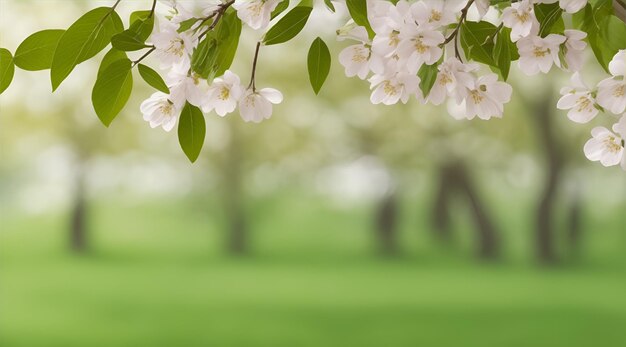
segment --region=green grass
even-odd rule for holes
[[[626,324],[626,275],[623,264],[621,214],[614,219],[588,220],[589,225],[603,225],[604,235],[588,235],[588,256],[578,265],[538,271],[528,259],[507,256],[502,264],[481,264],[472,260],[469,244],[445,254],[433,246],[424,230],[426,213],[419,203],[406,203],[402,224],[404,255],[392,260],[375,256],[370,239],[367,208],[335,209],[319,199],[283,196],[252,207],[251,219],[255,222],[253,245],[256,253],[241,259],[228,258],[221,251],[221,219],[216,204],[204,201],[136,204],[101,201],[92,208],[92,254],[75,257],[64,252],[64,215],[26,216],[6,215],[0,237],[0,347],[221,346],[451,346],[544,346],[549,347],[626,346],[623,329]],[[507,247],[507,254],[522,254],[529,240],[513,233],[522,232],[529,226],[509,222],[507,240],[527,240]],[[514,213],[498,213],[500,221],[523,219]]]

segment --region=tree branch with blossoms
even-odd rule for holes
[[[587,157],[606,166],[621,165],[626,171],[626,114],[626,6],[623,0],[477,0],[455,1],[433,0],[350,0],[335,2],[326,0],[314,6],[326,6],[330,15],[348,14],[349,20],[337,31],[339,40],[353,41],[337,54],[347,77],[356,77],[369,83],[371,103],[389,105],[413,101],[438,105],[446,104],[456,118],[488,120],[505,116],[505,105],[512,99],[513,87],[506,82],[511,70],[516,68],[531,77],[557,69],[571,75],[571,86],[563,88],[556,107],[567,111],[567,117],[574,122],[585,124],[603,113],[612,126],[591,128],[592,137],[582,149]],[[137,67],[140,77],[156,91],[140,105],[140,111],[150,126],[170,131],[177,127],[180,146],[192,162],[197,159],[203,146],[205,131],[204,117],[214,114],[224,117],[237,111],[245,122],[259,122],[271,118],[274,105],[282,103],[283,93],[273,88],[257,88],[256,77],[261,46],[284,44],[297,37],[305,28],[314,5],[312,0],[227,0],[197,1],[197,12],[186,2],[172,0],[146,0],[147,10],[133,12],[125,25],[117,10],[122,0],[117,0],[109,7],[100,7],[87,12],[65,30],[43,30],[28,37],[13,52],[0,48],[0,94],[10,86],[16,67],[28,71],[49,70],[54,92],[80,63],[92,59],[109,47],[102,59],[92,94],[93,110],[105,126],[110,125],[126,105],[133,88],[133,68]],[[330,72],[332,54],[320,36],[311,43],[307,59],[307,68],[313,92],[319,93]],[[255,47],[249,85],[244,85],[231,67],[238,50],[240,35],[249,29],[262,34]],[[605,78],[589,88],[585,83],[582,69],[586,51],[590,51],[606,73]],[[156,68],[148,66],[149,57],[156,58]]]

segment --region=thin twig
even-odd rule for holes
[[[203,19],[201,26],[207,21],[212,18],[215,17],[215,18],[211,24],[198,38],[200,41],[207,33],[215,28],[229,7],[234,4],[235,0],[231,0],[218,6],[220,7],[208,16]]]
[[[158,0],[153,0],[153,2],[151,10],[149,15],[148,18],[150,18],[154,15],[156,7],[157,1]]]
[[[132,67],[133,67],[137,65],[152,53],[156,50],[156,47],[154,46],[148,46],[152,48],[148,51],[137,60],[133,62]]]
[[[248,86],[248,89],[252,88],[253,92],[257,91],[256,90],[255,80],[256,76],[256,71],[259,53],[261,43],[259,40],[256,45],[255,53],[252,68],[251,78],[250,82]]]

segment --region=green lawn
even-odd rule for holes
[[[302,201],[289,197],[254,210],[256,254],[239,260],[222,255],[219,215],[205,212],[212,206],[195,203],[117,205],[103,202],[94,207],[92,215],[94,252],[88,256],[70,256],[63,250],[63,215],[5,217],[0,238],[0,347],[225,346],[451,346],[521,346],[571,347],[582,346],[626,346],[626,274],[616,245],[621,243],[619,218],[604,226],[606,240],[589,235],[592,253],[584,263],[539,271],[530,263],[507,259],[501,264],[479,264],[472,260],[470,250],[461,246],[451,255],[440,255],[419,230],[424,216],[404,212],[403,235],[405,254],[397,259],[381,259],[372,253],[366,210],[336,210],[312,199]],[[419,206],[407,205],[406,211],[420,211]],[[509,254],[524,245],[510,247]],[[275,217],[288,209],[289,215]],[[518,225],[510,233],[524,228]]]

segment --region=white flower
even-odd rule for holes
[[[569,13],[573,13],[577,12],[583,8],[584,8],[588,1],[587,0],[535,0],[535,3],[554,3],[559,2],[560,9],[561,7],[565,12]]]
[[[474,5],[477,10],[479,17],[479,19],[481,19],[486,15],[489,10],[490,6],[490,0],[476,0],[473,5]]]
[[[171,98],[174,100],[185,100],[194,106],[201,107],[207,100],[207,92],[208,86],[207,81],[194,72],[182,74],[170,73],[167,77],[169,84]]]
[[[358,44],[347,47],[340,52],[339,57],[339,62],[344,66],[346,75],[348,77],[358,76],[361,79],[365,79],[369,72],[369,61],[371,53],[370,48],[364,44]]]
[[[432,29],[437,29],[443,26],[454,23],[457,21],[455,13],[457,7],[454,3],[459,1],[428,0],[421,0],[411,5],[410,10],[414,20],[422,27],[428,27]],[[451,8],[452,5],[456,8]]]
[[[370,99],[373,104],[377,104],[382,103],[386,105],[396,104],[399,100],[406,105],[411,95],[415,95],[418,90],[420,79],[416,75],[402,74],[397,74],[393,76],[387,76],[375,75],[370,78],[371,88],[373,91]]]
[[[140,107],[144,120],[149,122],[151,127],[154,128],[161,126],[166,131],[171,131],[176,124],[181,110],[174,102],[170,100],[169,95],[161,92],[156,92],[148,99],[143,102]]]
[[[405,65],[408,72],[415,75],[423,64],[431,65],[438,61],[441,57],[443,52],[440,46],[446,39],[441,32],[429,30],[415,29],[412,28],[400,34],[401,40],[397,48],[397,53],[400,58],[400,63]]]
[[[604,127],[596,127],[591,130],[592,138],[585,143],[584,150],[585,156],[592,161],[600,161],[601,164],[606,167],[621,164],[622,169],[626,170],[626,155],[624,155],[624,139]],[[613,126],[614,132],[622,131],[622,136],[626,135],[626,116],[623,116],[618,123]]]
[[[551,34],[544,38],[537,36],[531,36],[523,38],[517,41],[517,45],[520,56],[518,64],[520,68],[525,74],[530,75],[536,74],[540,71],[546,74],[554,64],[560,67],[559,50],[561,44],[565,42],[566,37],[558,34]]]
[[[605,79],[598,84],[597,100],[599,105],[615,114],[622,114],[626,109],[626,50],[620,50],[613,58],[609,64],[609,72],[611,73],[612,77]]]
[[[511,4],[511,6],[503,10],[502,19],[503,25],[512,29],[510,36],[512,41],[515,42],[521,38],[526,37],[532,34],[537,35],[539,28],[539,22],[535,16],[532,2],[529,0],[523,0],[523,1]]]
[[[472,72],[479,69],[478,64],[464,64],[455,57],[450,57],[438,66],[439,71],[435,83],[428,96],[428,101],[435,105],[439,105],[443,103],[447,96],[454,97],[459,104],[467,93],[467,89],[472,87],[475,79]]]
[[[619,76],[626,77],[626,50],[620,50],[613,58],[609,64],[609,71],[612,76]]]
[[[151,36],[151,40],[156,49],[155,54],[160,61],[162,69],[172,69],[178,73],[187,73],[191,65],[191,56],[197,44],[197,38],[192,37],[192,35],[187,33],[177,33],[178,26],[168,22],[164,22],[159,31],[155,31]]]
[[[618,77],[612,77],[603,80],[598,84],[597,101],[599,105],[615,114],[622,114],[626,109],[626,79]]]
[[[272,12],[281,1],[279,0],[236,0],[233,6],[237,12],[238,17],[245,23],[254,30],[265,29],[269,24]]]
[[[368,33],[365,27],[359,26],[351,19],[348,23],[336,31],[338,41],[343,41],[347,39],[359,41],[363,43],[369,43],[369,38]]]
[[[583,65],[584,52],[587,45],[583,40],[587,37],[587,33],[577,30],[565,30],[564,34],[566,38],[565,45],[565,60],[566,66],[569,71],[579,71],[582,69]]]
[[[466,117],[471,120],[476,116],[482,119],[487,120],[493,117],[501,118],[504,110],[504,104],[510,101],[512,92],[512,88],[509,84],[498,81],[497,74],[489,74],[480,77],[476,80],[473,87],[468,89],[467,96],[465,99]]]
[[[561,91],[562,96],[557,103],[557,108],[563,110],[569,110],[567,115],[570,120],[579,123],[586,123],[592,120],[599,112],[595,105],[595,100],[591,92],[581,79],[580,75],[576,71],[573,75],[571,79],[573,87],[564,87]]]
[[[588,1],[586,0],[560,0],[559,3],[560,6],[565,12],[570,13],[575,13],[585,7]]]
[[[208,91],[208,101],[203,107],[203,111],[207,113],[213,110],[220,116],[224,117],[225,115],[234,111],[243,93],[244,89],[240,82],[240,78],[228,69],[221,78],[216,78],[213,82]]]
[[[265,119],[269,119],[272,114],[272,104],[278,104],[282,102],[283,96],[281,92],[272,88],[265,88],[258,91],[248,89],[240,100],[239,103],[240,115],[244,121],[249,122],[259,123]]]

